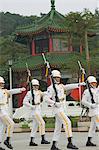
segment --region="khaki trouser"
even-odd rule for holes
[[[35,137],[36,135],[36,133],[39,125],[39,129],[40,135],[45,135],[45,123],[40,113],[39,112],[35,112],[33,116],[32,128],[31,133],[31,137]]]
[[[55,116],[56,120],[55,124],[55,128],[54,132],[53,141],[58,141],[61,133],[62,124],[63,124],[65,131],[65,132],[67,136],[68,137],[72,137],[71,123],[70,119],[66,116],[64,112],[58,112]]]
[[[95,135],[96,127],[99,129],[99,116],[97,115],[92,117],[91,118],[90,128],[88,133],[88,137],[93,137],[94,133]]]
[[[7,127],[7,137],[12,137],[13,130],[14,126],[14,122],[13,121],[6,112],[7,111],[1,110],[0,111],[0,119],[4,126]],[[2,128],[1,129],[2,131]],[[4,129],[3,128],[3,130],[4,130]]]
[[[2,142],[5,131],[5,126],[1,120],[0,121],[0,144]]]

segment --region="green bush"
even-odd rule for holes
[[[21,128],[29,128],[28,124],[22,124]]]
[[[44,120],[46,124],[45,125],[46,128],[54,128],[55,126],[55,118],[53,117],[48,117],[50,118],[44,117]]]
[[[43,118],[45,122],[45,127],[48,128],[55,128],[55,117],[48,117],[50,118],[45,117]],[[29,128],[29,124],[30,122],[29,121],[25,121],[25,119],[23,118],[21,119],[14,119],[15,124],[16,123],[20,123],[22,128]],[[79,119],[79,117],[78,116],[74,117],[71,116],[69,117],[71,121],[72,127],[77,127],[77,123]]]
[[[78,116],[74,117],[70,116],[70,120],[71,120],[72,127],[79,127],[77,125],[79,118]]]

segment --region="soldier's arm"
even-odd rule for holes
[[[9,90],[8,89],[9,94],[13,94],[11,95],[16,94],[17,94],[21,93],[26,90],[23,86],[22,88],[17,88]]]
[[[78,83],[68,84],[64,85],[65,90],[70,90],[75,89],[80,87],[78,86],[85,86],[86,85],[85,82],[80,82],[82,83]]]

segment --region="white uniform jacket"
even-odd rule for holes
[[[47,90],[47,94],[48,98],[46,98],[46,101],[53,107],[54,113],[61,112],[59,111],[64,111],[64,107],[66,100],[66,92],[67,90],[71,90],[77,88],[79,88],[80,84],[81,83],[76,83],[74,84],[65,84],[67,85],[59,84],[55,84],[55,85],[57,92],[60,105],[59,107],[56,107],[56,105],[54,105],[56,101],[55,96],[55,92],[53,86],[54,85],[49,86]]]
[[[91,107],[92,103],[91,100],[91,96],[88,89],[85,90],[82,97],[82,104],[88,107],[89,109],[89,116],[91,117],[97,115],[99,115],[99,88],[91,88],[92,94],[93,94],[93,98],[96,104],[96,107],[94,108]]]
[[[8,109],[9,105],[9,101],[10,95],[21,93],[22,93],[22,88],[17,88],[9,90],[5,89],[0,89],[0,110],[4,111],[2,110],[4,110],[5,113],[9,113],[9,109],[8,111],[9,107]]]
[[[34,96],[34,101],[35,105],[32,104],[32,100],[33,100],[32,96],[31,91],[28,91],[23,101],[23,105],[24,105],[31,109],[31,112],[33,116],[36,110],[37,112],[41,113],[41,108],[40,103],[41,105],[41,99],[43,96],[43,92],[39,90],[33,90]]]

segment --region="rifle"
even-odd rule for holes
[[[82,116],[86,116],[84,115],[88,116],[89,108],[88,108],[83,105],[82,106],[82,110],[80,116],[80,120],[82,120]],[[83,75],[84,73],[85,80],[86,78],[87,80],[87,76],[84,69],[81,65],[80,61],[78,61],[78,63],[80,70],[82,73]],[[86,80],[86,81],[86,85],[90,92],[91,92],[90,95],[93,95],[91,91],[90,86],[88,81]],[[91,97],[93,100],[93,96]],[[85,113],[84,111],[85,109]]]
[[[80,69],[85,76],[86,82],[85,80],[87,88],[89,91],[91,97],[91,101],[93,105],[95,102],[93,96],[93,94],[91,90],[90,84],[87,79],[87,76],[85,70],[81,65],[80,61],[78,61],[78,62]]]
[[[55,98],[56,102],[59,102],[58,94],[56,89],[54,80],[51,69],[49,62],[47,61],[45,56],[43,52],[42,54],[43,58],[46,65],[48,69],[49,74],[51,78],[54,91],[55,91]]]
[[[31,78],[31,74],[29,68],[28,69],[28,64],[26,62],[26,66],[28,75],[28,81],[29,79],[28,83],[29,81],[29,87],[31,92],[32,98],[33,98],[31,103],[33,104],[31,105],[35,105],[34,98],[34,94],[32,86]]]

